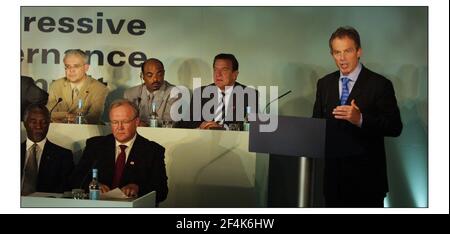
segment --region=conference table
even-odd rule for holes
[[[161,145],[166,148],[165,157],[169,191],[167,199],[159,204],[159,207],[181,208],[186,207],[192,208],[207,207],[267,207],[267,190],[269,155],[261,154],[248,151],[249,133],[241,131],[205,130],[197,129],[159,128],[139,127],[137,130],[140,135]],[[51,123],[47,137],[52,142],[66,148],[71,149],[74,154],[74,162],[78,163],[87,139],[94,136],[111,134],[110,126],[100,125],[86,125]],[[25,141],[26,133],[22,123],[21,132],[21,141]]]
[[[73,199],[71,195],[65,197],[65,194],[53,193],[48,193],[36,192],[26,196],[21,196],[21,207],[28,208],[150,208],[155,207],[156,194],[155,190],[149,193],[137,198],[118,199],[112,198],[102,198],[101,196],[99,200],[79,199]]]

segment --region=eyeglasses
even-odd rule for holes
[[[133,122],[136,118],[136,117],[130,120],[118,121],[111,121],[111,125],[113,126],[126,125],[127,125]]]
[[[85,65],[83,64],[76,64],[74,65],[65,65],[65,70],[68,70],[74,68],[75,69],[79,69]]]

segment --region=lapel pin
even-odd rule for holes
[[[134,165],[135,164],[133,160],[132,162],[131,160],[130,165]]]

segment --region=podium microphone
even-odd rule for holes
[[[55,108],[63,99],[61,97],[59,98],[58,98],[57,102],[55,104],[51,109],[49,113],[50,113],[50,117],[52,112]]]
[[[276,101],[282,98],[293,91],[289,90],[288,91],[276,98],[269,102],[265,107],[263,111],[263,113],[266,113],[266,109],[270,106],[271,102],[272,104],[275,100]]]

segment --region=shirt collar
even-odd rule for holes
[[[341,78],[346,77],[350,79],[351,81],[356,82],[357,79],[362,69],[362,67],[361,63],[358,62],[358,64],[356,68],[351,73],[347,75],[343,75],[341,71],[340,74],[340,81],[341,79]]]
[[[36,143],[41,151],[44,147],[47,140],[47,138],[44,138],[42,141],[38,142],[36,142]],[[32,147],[35,142],[34,142],[27,137],[26,144],[26,150],[28,150]]]
[[[71,82],[67,79],[67,80],[69,83],[72,90],[75,88],[77,88],[80,92],[81,90],[84,85],[85,83],[86,85],[88,78],[89,80],[89,76],[86,76],[86,79],[85,79],[79,83],[75,84]]]
[[[232,91],[233,93],[234,86],[226,86],[225,89],[225,96],[227,96],[231,95]],[[219,95],[221,95],[222,91],[221,89],[217,87],[217,92],[218,90]]]
[[[136,132],[134,136],[130,141],[123,143],[119,142],[116,140],[115,139],[115,144],[116,148],[120,146],[121,145],[125,145],[128,147],[125,149],[131,149],[131,148],[133,145],[137,135],[137,134]]]

